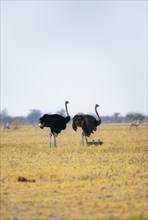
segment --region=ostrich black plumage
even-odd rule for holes
[[[85,114],[83,115],[84,114],[79,115],[79,114],[74,116],[73,119],[73,121],[72,126],[75,131],[77,131],[77,127],[81,127],[83,131],[82,134],[82,145],[84,145],[84,136],[86,140],[86,146],[88,141],[87,139],[91,134],[92,132],[97,130],[97,125],[98,127],[101,123],[101,119],[98,113],[97,108],[98,107],[100,106],[97,103],[95,106],[95,111],[97,115],[98,119],[98,121],[94,116]]]
[[[68,111],[67,104],[70,102],[66,101],[65,103],[65,107],[67,116],[65,117],[62,116],[58,114],[50,114],[52,115],[44,114],[39,120],[39,126],[42,130],[45,127],[49,127],[50,129],[50,148],[52,144],[51,142],[51,138],[53,134],[54,140],[54,146],[56,146],[56,138],[61,131],[65,129],[66,129],[66,124],[70,121],[70,117],[68,113]]]

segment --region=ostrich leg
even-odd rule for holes
[[[83,131],[82,134],[82,146],[84,146],[84,136],[85,136]]]
[[[52,135],[54,136],[54,147],[56,147],[56,134]]]
[[[85,135],[86,147],[88,144],[88,140],[86,135]]]
[[[84,147],[84,138],[85,136],[86,146],[88,142],[88,141],[87,137],[83,131],[82,133],[82,144]]]
[[[49,135],[50,139],[50,148],[52,145],[51,139],[52,137],[52,133],[50,131]]]

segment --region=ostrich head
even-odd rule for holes
[[[39,126],[42,130],[45,126],[44,120],[47,116],[47,115],[46,113],[44,116],[39,119]]]
[[[44,127],[44,125],[39,122],[39,126],[42,130]]]
[[[97,126],[101,124],[101,119],[98,113],[97,108],[97,107],[101,106],[97,104],[95,106],[95,110],[96,114],[98,117],[98,119]]]
[[[67,101],[65,101],[65,107],[67,116],[69,116],[67,105],[69,102]]]

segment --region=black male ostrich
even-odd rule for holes
[[[66,129],[66,124],[70,121],[70,117],[68,113],[67,104],[70,102],[66,101],[65,104],[65,106],[67,117],[64,117],[58,114],[50,114],[52,115],[44,114],[39,120],[39,126],[42,130],[45,127],[49,127],[50,129],[50,148],[51,146],[51,138],[53,134],[54,138],[54,146],[56,146],[56,138],[61,131],[65,129]]]
[[[81,127],[83,131],[82,134],[82,144],[84,147],[84,136],[86,140],[86,146],[88,141],[87,139],[91,134],[92,132],[97,130],[97,125],[98,127],[101,123],[101,119],[97,111],[97,107],[99,107],[99,106],[97,103],[95,106],[95,111],[98,117],[98,121],[94,116],[90,115],[81,114],[83,115],[76,115],[73,117],[73,121],[72,126],[75,131],[77,131],[77,127]]]

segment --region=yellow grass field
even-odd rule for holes
[[[57,137],[57,147],[49,148],[49,129],[46,128],[42,130],[38,127],[34,128],[31,126],[23,126],[18,130],[11,129],[4,132],[1,127],[1,200],[1,220],[97,220],[120,220],[124,219],[129,220],[144,220],[148,219],[148,181],[147,177],[148,172],[147,167],[148,154],[147,125],[140,125],[137,131],[134,127],[131,131],[128,124],[102,124],[95,133],[89,140],[101,138],[99,139],[105,143],[101,146],[81,146],[81,130],[74,132],[70,126]],[[29,180],[32,179],[36,182],[19,182],[18,179],[21,175]]]

